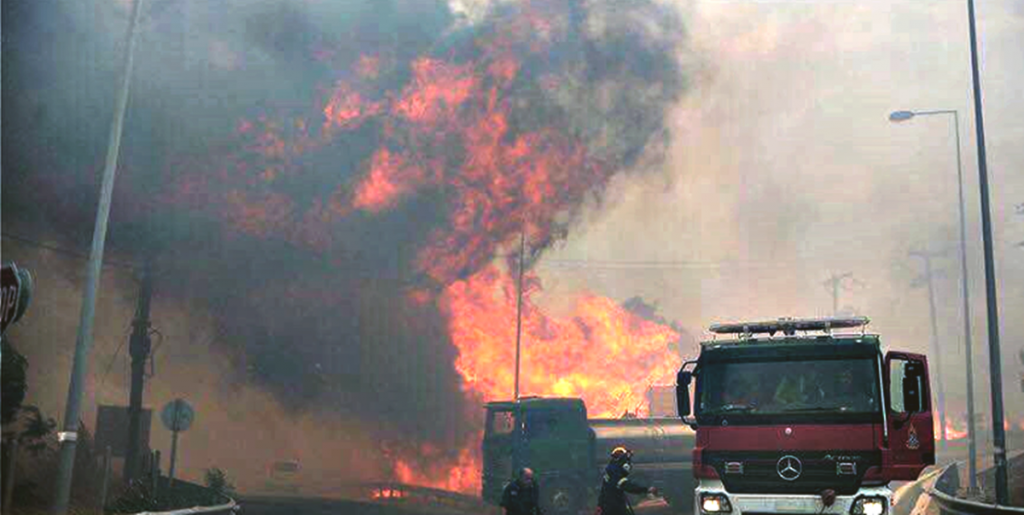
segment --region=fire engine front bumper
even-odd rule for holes
[[[869,515],[891,515],[892,507],[892,491],[887,487],[863,487],[855,495],[837,495],[831,506],[825,507],[822,498],[816,495],[770,494],[736,494],[727,492],[720,480],[702,480],[695,492],[695,514],[704,515],[735,515],[790,514]]]

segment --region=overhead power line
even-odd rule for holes
[[[89,257],[86,253],[43,242],[26,237],[9,233],[2,233],[2,238],[8,240],[43,249],[56,253],[65,255],[83,260],[87,260]],[[108,259],[104,259],[104,265],[133,269],[138,266],[130,263]]]
[[[663,261],[655,260],[602,260],[580,259],[541,259],[537,264],[563,268],[628,269],[689,269],[700,270],[719,269],[735,267],[740,268],[787,268],[792,264],[775,261],[723,261],[719,262],[703,261],[668,260]]]

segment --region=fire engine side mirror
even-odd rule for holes
[[[681,419],[684,419],[691,414],[691,409],[689,391],[689,386],[692,380],[692,372],[682,370],[677,374],[676,395],[676,399],[678,414]]]

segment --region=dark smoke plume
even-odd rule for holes
[[[453,444],[465,440],[479,424],[477,406],[467,406],[453,363],[457,352],[448,340],[446,321],[432,301],[434,292],[487,266],[526,226],[535,255],[565,236],[587,200],[599,199],[609,179],[658,149],[668,135],[663,116],[687,87],[681,64],[683,27],[676,13],[649,0],[495,2],[480,20],[464,20],[442,2],[428,0],[238,1],[152,1],[146,4],[108,246],[115,256],[136,261],[155,255],[159,295],[179,299],[214,319],[218,348],[232,358],[239,383],[260,385],[294,411],[321,410],[353,415],[386,438]],[[90,236],[127,11],[122,2],[89,1],[4,4],[3,216],[10,225],[83,246]],[[371,182],[375,162],[395,164],[385,177],[404,190],[381,206],[360,207],[360,188]],[[464,84],[469,98],[455,99],[451,89],[430,93],[433,80],[439,85]],[[482,146],[495,162],[481,164]]]

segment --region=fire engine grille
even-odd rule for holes
[[[881,454],[877,451],[804,452],[704,452],[703,462],[714,467],[729,493],[817,494],[830,488],[840,495],[852,495],[858,490],[865,472],[868,468],[881,465]],[[856,474],[850,475],[837,473],[837,463],[855,463]],[[725,465],[727,463],[743,463],[743,474],[726,473]]]

